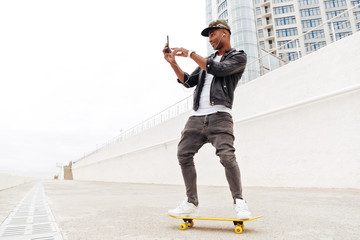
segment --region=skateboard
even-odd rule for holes
[[[205,220],[224,221],[231,221],[234,223],[235,227],[235,233],[240,234],[243,232],[244,226],[244,222],[254,220],[262,217],[264,216],[258,216],[248,219],[243,219],[223,218],[202,217],[178,217],[167,214],[169,216],[173,218],[180,219],[181,219],[185,222],[179,225],[180,230],[186,230],[188,226],[189,227],[193,227],[194,225],[194,221],[192,220]]]

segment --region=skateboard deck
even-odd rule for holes
[[[224,221],[231,221],[234,223],[235,227],[235,233],[240,234],[242,233],[244,228],[244,223],[242,222],[251,221],[262,217],[264,216],[258,216],[248,219],[239,219],[227,218],[223,218],[203,217],[178,217],[167,214],[169,216],[173,218],[180,219],[181,219],[185,222],[181,224],[180,223],[179,228],[182,230],[186,230],[188,226],[189,227],[193,227],[194,225],[194,221],[192,220],[205,220]]]

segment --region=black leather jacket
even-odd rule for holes
[[[193,109],[198,111],[200,96],[205,80],[205,76],[207,72],[214,75],[210,90],[210,105],[223,105],[231,109],[234,98],[234,91],[245,69],[247,60],[247,56],[245,52],[241,50],[239,51],[233,48],[226,50],[219,63],[213,60],[217,54],[216,52],[208,57],[206,66],[207,68],[206,72],[199,67],[198,66],[191,75],[184,73],[184,81],[183,85],[188,88],[196,86],[194,93]],[[177,82],[181,83],[179,78]]]

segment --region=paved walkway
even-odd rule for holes
[[[354,190],[271,188],[245,188],[244,193],[250,208],[254,215],[264,215],[263,218],[246,223],[244,232],[240,235],[234,233],[234,228],[232,222],[202,221],[195,221],[195,226],[184,231],[177,229],[182,220],[172,219],[166,215],[167,210],[174,207],[184,199],[184,187],[180,186],[91,182],[69,181],[45,181],[43,184],[50,208],[58,225],[62,230],[64,238],[69,240],[128,239],[229,239],[319,239],[323,240],[338,239],[360,239],[360,190]],[[216,187],[200,186],[199,191],[201,215],[220,216],[232,216],[233,212],[229,190],[225,187]],[[28,184],[0,191],[0,222],[4,221],[26,194],[36,184]]]

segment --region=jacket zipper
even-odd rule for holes
[[[214,101],[212,101],[212,96],[211,96],[212,94],[212,90],[211,92],[213,85],[213,81],[214,83],[215,76],[214,76],[211,83],[210,90],[210,97],[209,102],[211,106],[214,106]],[[226,53],[221,57],[220,62],[226,57]],[[224,88],[226,88],[226,85],[224,85]],[[214,56],[213,60],[215,58]]]

